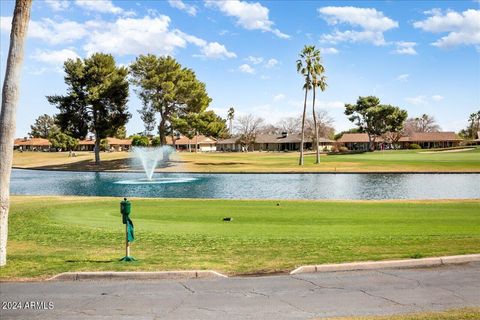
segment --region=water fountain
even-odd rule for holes
[[[182,183],[197,180],[196,178],[186,177],[153,178],[154,173],[156,168],[159,166],[165,167],[170,160],[175,150],[169,146],[162,146],[160,147],[133,147],[132,150],[135,156],[132,160],[140,162],[146,175],[146,179],[124,180],[114,182],[117,184],[157,184],[178,183]]]
[[[158,164],[160,163],[164,165],[166,161],[174,151],[173,147],[167,146],[162,146],[160,147],[133,147],[132,150],[136,158],[140,160],[146,175],[148,181],[152,181],[152,177],[155,170]]]

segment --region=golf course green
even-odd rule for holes
[[[132,245],[132,255],[139,261],[131,263],[118,262],[124,254],[125,230],[119,209],[120,198],[74,197],[12,196],[9,223],[8,263],[1,271],[1,280],[24,278],[45,278],[64,271],[128,270],[147,271],[194,269],[211,269],[230,274],[287,272],[298,265],[355,261],[409,258],[476,253],[480,252],[480,200],[390,201],[258,201],[243,200],[132,199],[132,219],[135,226],[135,241]],[[234,221],[224,222],[223,217],[231,217]]]

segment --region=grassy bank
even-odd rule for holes
[[[348,202],[318,201],[274,201],[133,199],[133,218],[137,238],[132,247],[132,253],[139,261],[130,265],[116,261],[123,256],[124,229],[119,211],[119,199],[86,197],[41,197],[13,196],[11,209],[8,251],[8,266],[1,268],[1,279],[19,277],[44,277],[67,271],[213,269],[231,274],[287,271],[304,264],[390,259],[476,253],[480,252],[480,200],[458,201]],[[223,222],[222,217],[233,217],[233,222]]]
[[[321,165],[314,164],[314,155],[310,153],[306,155],[304,167],[298,166],[298,153],[257,152],[247,153],[177,153],[167,167],[159,170],[164,171],[217,172],[298,172],[312,171],[363,172],[397,172],[402,171],[425,172],[442,172],[457,171],[480,172],[480,148],[461,152],[436,152],[421,150],[378,151],[371,153],[340,155],[321,155]],[[15,152],[14,157],[14,167],[26,168],[58,169],[69,170],[127,170],[132,168],[130,158],[133,154],[125,152],[102,153],[102,164],[98,167],[94,165],[94,155],[90,152],[79,152],[75,158],[69,158],[67,153]]]
[[[462,309],[457,309],[439,312],[429,312],[400,315],[378,316],[352,317],[328,318],[330,320],[476,320],[480,319],[480,308],[466,308]]]

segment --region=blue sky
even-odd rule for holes
[[[333,117],[337,131],[354,127],[343,114],[343,103],[354,103],[359,96],[377,95],[382,102],[405,108],[412,117],[427,113],[433,115],[443,129],[457,131],[464,128],[469,114],[480,109],[480,5],[478,1],[241,1],[124,1],[88,0],[62,1],[34,1],[26,47],[19,108],[17,116],[17,136],[26,136],[35,118],[44,113],[54,114],[57,110],[46,101],[45,96],[65,93],[62,65],[65,58],[84,57],[96,51],[114,54],[118,63],[127,65],[140,54],[174,55],[182,65],[194,69],[199,79],[206,83],[208,92],[213,100],[210,107],[222,116],[226,116],[226,110],[232,105],[239,114],[253,113],[273,124],[283,117],[300,116],[303,105],[302,78],[296,73],[295,62],[304,44],[316,45],[321,50],[329,86],[326,91],[318,94],[318,105]],[[1,79],[3,83],[9,40],[9,32],[14,1],[1,1]],[[140,103],[132,89],[129,101],[129,109],[133,116],[127,126],[128,134],[143,131],[143,125],[136,110],[140,109]]]

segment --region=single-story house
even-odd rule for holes
[[[401,137],[398,142],[401,148],[406,149],[412,144],[419,144],[423,149],[434,148],[444,148],[458,146],[462,140],[460,137],[453,132],[417,132],[407,136]],[[367,133],[345,133],[337,142],[345,145],[349,150],[368,150],[368,137]],[[388,145],[382,137],[376,137],[374,145],[376,150],[382,149]]]
[[[132,139],[120,139],[111,137],[107,137],[109,138],[106,138],[108,146],[108,150],[111,151],[129,151],[131,147],[132,143]]]
[[[368,150],[368,145],[369,141],[367,133],[344,133],[341,138],[336,141],[342,144],[350,150]],[[374,145],[375,149],[381,149],[381,145],[384,142],[382,137],[376,137]]]
[[[458,136],[455,132],[417,132],[409,136],[407,141],[402,141],[402,147],[407,148],[411,144],[416,144],[420,145],[423,149],[434,148],[443,148],[454,147],[458,146],[463,139]]]
[[[77,147],[77,151],[94,151],[95,145],[95,138],[94,140],[91,136],[90,138],[84,140],[80,140],[78,143]]]
[[[132,142],[132,139],[120,139],[111,137],[107,137],[109,138],[106,138],[108,147],[107,146],[107,150],[112,151],[126,151],[130,150]],[[77,151],[94,151],[95,146],[95,142],[96,140],[91,137],[89,138],[84,140],[80,140],[77,147]]]
[[[167,136],[167,145],[174,146],[177,151],[195,151],[195,149],[201,152],[207,152],[216,151],[216,145],[217,141],[215,139],[201,135],[196,136],[191,139],[185,136],[181,135],[182,136],[172,138],[171,136]],[[173,143],[173,139],[175,139],[175,143]]]
[[[300,149],[301,139],[301,134],[291,134],[284,133],[280,134],[258,134],[253,145],[253,151],[297,151]],[[242,151],[241,145],[237,143],[238,137],[235,137],[217,141],[217,151]],[[321,151],[325,148],[329,150],[335,141],[324,138],[319,138],[319,144]],[[312,139],[306,138],[304,142],[304,149],[312,149],[314,144]]]
[[[237,144],[238,137],[233,137],[231,138],[218,140],[216,146],[216,151],[220,151],[233,152],[240,151],[242,150],[242,146],[238,143]]]
[[[26,138],[19,138],[14,140],[14,150],[29,151],[49,151],[52,145],[48,139],[40,138],[28,138],[24,137]]]

